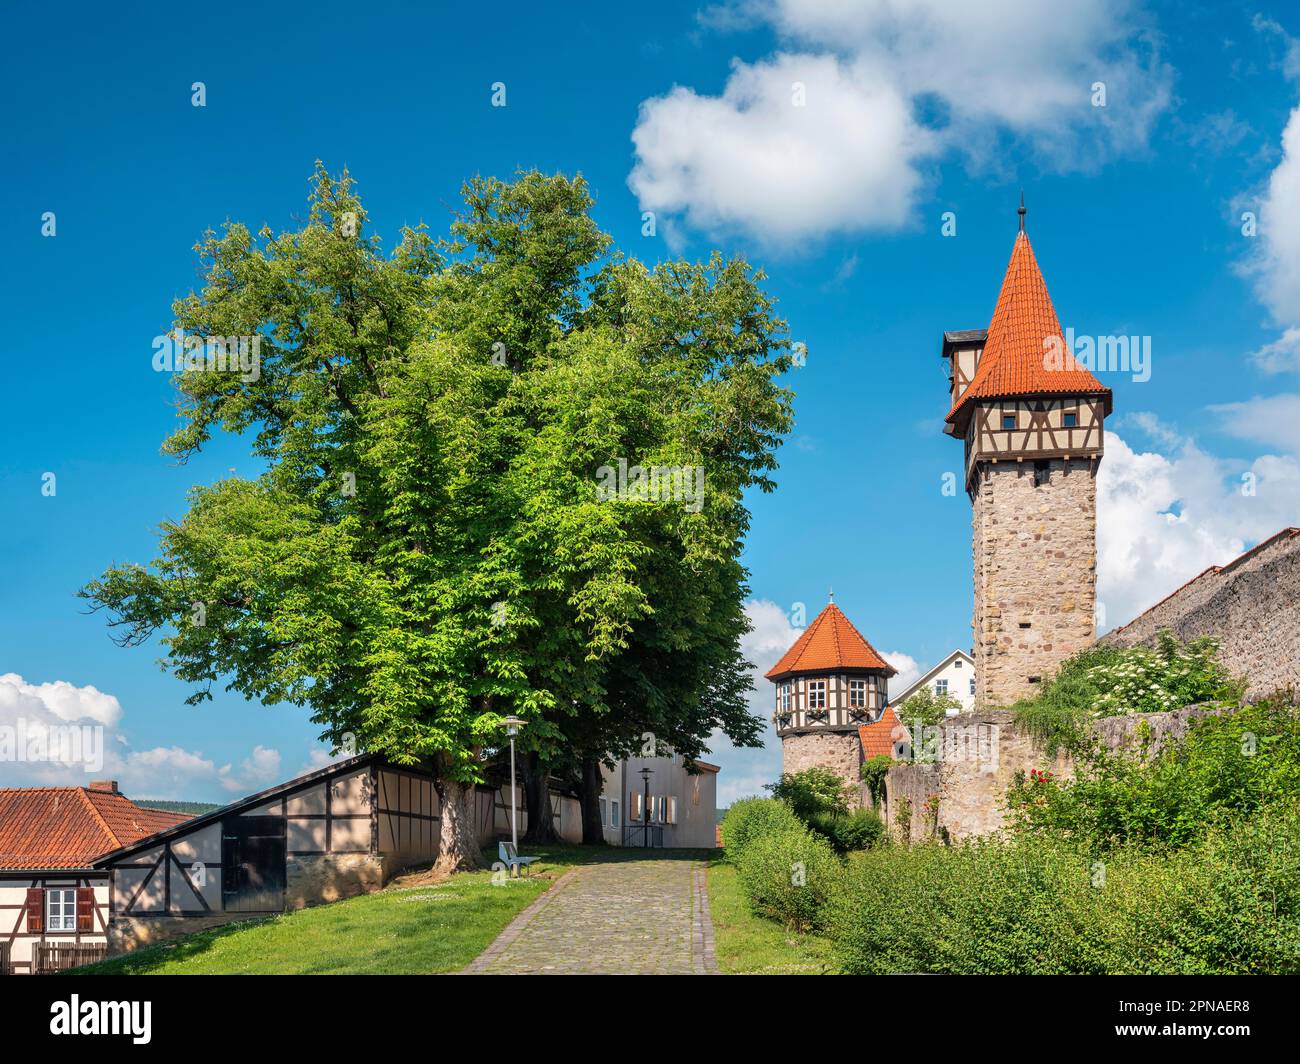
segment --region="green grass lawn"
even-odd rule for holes
[[[568,866],[592,859],[592,852],[581,847],[536,847],[527,850],[545,857],[533,867],[533,876],[495,885],[489,871],[458,874],[436,885],[395,888],[256,921],[228,925],[145,948],[76,970],[78,974],[395,974],[459,971],[485,949],[513,918],[545,890]]]
[[[720,853],[710,862],[708,873],[709,902],[715,937],[715,954],[719,969],[725,974],[829,974],[836,971],[829,943],[817,935],[793,933],[775,922],[752,915],[740,886],[735,869]]]

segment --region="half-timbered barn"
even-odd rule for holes
[[[397,766],[378,754],[362,754],[299,777],[115,850],[94,863],[109,876],[109,951],[116,952],[228,922],[289,911],[380,889],[394,874],[437,858],[440,834],[440,804],[431,769],[423,765]],[[477,836],[483,842],[510,834],[510,782],[499,780],[476,789]],[[581,840],[581,822],[575,798],[552,793],[550,806],[558,834],[569,842]],[[527,829],[522,787],[517,789],[519,831]]]
[[[432,773],[421,767],[395,767],[376,755],[359,755],[289,781],[119,848],[94,862],[109,876],[109,942],[113,952],[234,920],[292,910],[379,889],[396,870],[435,858],[439,839],[438,801]]]
[[[91,866],[96,858],[189,818],[183,814],[143,808],[120,794],[114,781],[96,781],[85,787],[0,788],[0,974],[48,973],[102,958],[106,953],[109,912],[109,874]]]

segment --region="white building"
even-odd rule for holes
[[[642,846],[646,844],[647,826],[650,846],[694,848],[713,848],[716,844],[716,791],[718,766],[699,761],[688,764],[679,756],[669,757],[638,757],[621,761],[612,769],[604,768],[604,785],[600,803],[605,842],[614,845]],[[643,776],[641,769],[650,769],[648,776]]]
[[[926,686],[937,696],[946,694],[957,699],[961,704],[961,712],[968,712],[974,709],[976,692],[976,673],[972,657],[963,651],[955,650],[940,662],[891,699],[890,704],[896,710],[911,696]],[[953,710],[950,716],[959,711]]]

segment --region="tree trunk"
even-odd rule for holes
[[[536,751],[523,755],[520,765],[523,782],[528,828],[522,840],[531,844],[548,844],[558,842],[559,838],[555,830],[548,786],[549,766],[542,762]]]
[[[440,837],[439,854],[434,869],[448,872],[472,870],[484,867],[477,836],[476,813],[476,791],[474,785],[452,780],[439,775],[434,783],[440,800]]]
[[[604,845],[603,825],[601,820],[599,800],[603,784],[603,778],[599,760],[584,758],[582,762],[582,776],[580,790],[580,795],[582,818],[582,843],[588,845]]]

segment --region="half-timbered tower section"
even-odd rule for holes
[[[106,952],[109,911],[109,875],[91,866],[95,859],[130,842],[188,819],[185,815],[139,807],[119,793],[114,781],[95,781],[84,787],[0,788],[0,974],[48,973],[101,959]]]
[[[392,766],[376,755],[360,755],[283,784],[124,847],[94,862],[110,874],[109,943],[114,951],[241,918],[285,911],[335,900],[377,889],[399,869],[434,859],[439,845],[438,801],[431,773],[421,768]]]
[[[972,504],[974,589],[973,642],[978,706],[1007,705],[1028,694],[1066,658],[1093,643],[1096,569],[1096,473],[1103,453],[1104,419],[1111,412],[1112,394],[1066,348],[1063,332],[1025,230],[1021,224],[989,329],[944,333],[942,353],[949,366],[951,407],[944,431],[965,442],[964,483]]]
[[[789,650],[765,676],[775,685],[776,701],[773,719],[782,744],[784,773],[795,773],[814,766],[827,767],[839,775],[856,791],[859,785],[862,754],[859,726],[878,721],[888,703],[888,678],[897,672],[875,650],[833,602],[823,609]]]

